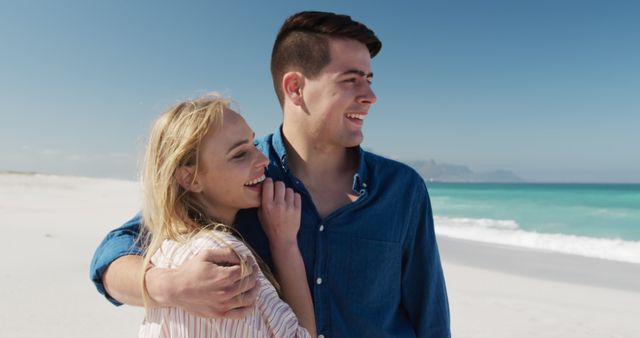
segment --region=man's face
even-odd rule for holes
[[[318,146],[343,148],[357,146],[363,141],[362,126],[370,108],[376,101],[376,97],[371,88],[372,73],[371,68],[371,58],[368,50],[365,45],[355,40],[337,39],[329,39],[331,62],[313,79],[306,79],[302,94],[308,116],[305,125],[301,127],[306,129],[306,133],[315,141]]]

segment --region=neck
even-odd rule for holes
[[[212,220],[223,224],[229,226],[233,225],[236,216],[239,209],[222,209],[215,206],[210,203],[202,196],[198,196],[201,204],[206,208],[207,216]]]
[[[331,181],[342,175],[348,175],[352,176],[356,171],[358,163],[358,155],[355,148],[348,148],[332,145],[324,144],[306,135],[297,128],[290,127],[286,122],[283,125],[283,133],[289,168],[295,176],[301,179],[306,185]]]

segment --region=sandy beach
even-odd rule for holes
[[[494,338],[523,337],[640,337],[640,326],[637,321],[640,302],[640,265],[509,247],[438,237],[449,294],[453,337],[490,337]]]
[[[118,180],[4,173],[0,176],[0,226],[5,232],[0,250],[3,260],[0,278],[0,295],[2,302],[0,309],[0,337],[134,337],[143,316],[142,308],[113,306],[97,293],[88,276],[88,268],[94,249],[108,231],[134,215],[141,205],[138,183]],[[564,337],[588,337],[593,338],[640,337],[640,325],[637,320],[640,306],[640,265],[460,240],[446,237],[438,237],[448,287],[453,337]]]

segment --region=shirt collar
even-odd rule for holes
[[[366,152],[362,148],[361,146],[357,146],[356,149],[358,153],[358,167],[356,172],[354,175],[353,187],[353,191],[361,194],[368,190],[370,183],[368,178],[368,174],[367,165],[365,159]]]
[[[358,167],[353,179],[353,191],[360,194],[369,189],[368,172],[365,159],[366,151],[363,150],[361,146],[355,146],[358,153]],[[283,170],[289,175],[290,175],[287,158],[282,129],[282,125],[280,125],[273,135],[272,141],[272,145],[277,155]]]
[[[276,153],[281,165],[282,169],[287,173],[289,173],[289,169],[288,164],[282,131],[282,125],[280,125],[277,130],[273,133],[272,142],[272,146]]]

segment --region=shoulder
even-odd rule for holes
[[[189,243],[193,251],[198,252],[205,249],[226,248],[231,248],[237,253],[243,256],[252,255],[246,244],[230,233],[221,231],[206,231],[200,234],[192,240]]]
[[[228,233],[220,231],[205,231],[195,236],[190,238],[177,241],[171,240],[165,240],[159,250],[152,256],[152,261],[156,266],[170,268],[177,267],[183,264],[187,260],[195,256],[201,251],[206,249],[231,248],[237,253],[243,256],[252,255],[252,254],[245,244],[234,236]]]
[[[407,184],[414,184],[420,186],[424,186],[424,180],[420,174],[417,171],[406,164],[396,160],[391,159],[364,150],[364,158],[368,168],[369,172],[380,177],[387,178],[401,179]]]

